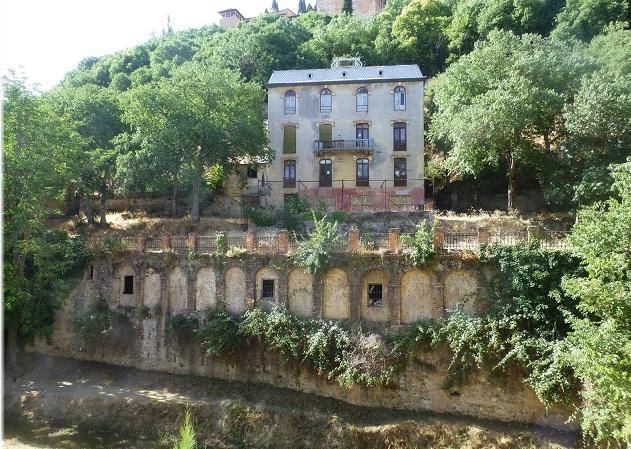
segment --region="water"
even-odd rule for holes
[[[45,425],[37,425],[21,420],[5,419],[4,426],[4,448],[9,449],[130,449],[156,449],[162,447],[158,442],[127,435],[121,435],[111,432],[100,432],[68,427],[60,427]]]

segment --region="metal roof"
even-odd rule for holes
[[[389,66],[343,67],[336,68],[274,71],[267,84],[267,87],[309,84],[347,83],[368,82],[397,81],[410,80],[423,80],[427,78],[422,75],[419,65],[393,65]]]

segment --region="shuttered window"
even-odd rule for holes
[[[292,154],[296,153],[296,127],[292,125],[284,126],[283,154]]]

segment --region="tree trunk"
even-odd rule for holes
[[[17,331],[17,326],[11,325],[6,328],[7,332],[6,337],[7,337],[5,349],[6,348],[5,356],[6,358],[6,368],[8,373],[14,378],[17,374]]]
[[[88,224],[93,225],[94,223],[94,213],[93,211],[91,197],[87,194],[85,195],[86,213]]]
[[[67,217],[70,217],[74,215],[78,215],[80,208],[80,196],[77,191],[76,187],[73,183],[69,183],[66,189],[65,199],[66,203],[66,210],[65,212]]]
[[[102,189],[100,193],[99,209],[100,221],[100,226],[104,227],[107,226],[106,215],[107,189]]]
[[[191,217],[192,223],[198,223],[200,219],[199,211],[200,195],[200,184],[199,180],[195,177],[194,181],[193,179],[191,198]]]
[[[177,181],[175,181],[173,186],[172,201],[172,215],[173,219],[175,219],[177,214],[177,203],[178,185]]]
[[[514,209],[515,180],[515,161],[513,157],[509,155],[509,161],[508,166],[509,164],[508,175],[508,192],[507,211],[510,212]]]

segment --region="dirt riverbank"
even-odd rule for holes
[[[70,428],[85,436],[86,432],[98,435],[132,435],[137,441],[155,441],[158,447],[168,447],[170,436],[175,435],[184,409],[188,406],[194,418],[200,441],[213,448],[252,448],[401,449],[405,448],[466,449],[543,449],[579,447],[579,436],[532,426],[510,425],[450,416],[357,407],[336,400],[267,386],[150,372],[63,358],[30,355],[22,360],[24,374],[15,381],[5,379],[5,412],[9,431],[12,422]]]

